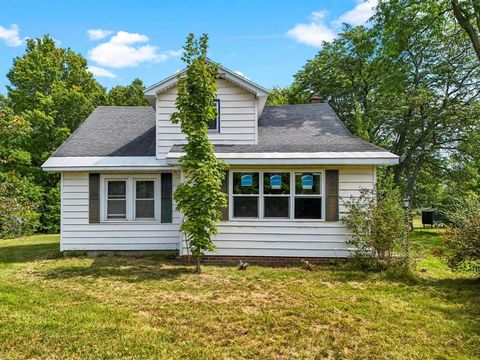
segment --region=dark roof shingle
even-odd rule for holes
[[[374,151],[385,151],[385,150],[352,135],[327,103],[274,106],[265,107],[259,120],[258,127],[258,145],[215,145],[215,152],[220,153],[277,152],[281,153],[296,152],[351,152]],[[171,152],[180,152],[182,147],[178,145],[173,148]]]
[[[155,113],[152,107],[148,106],[100,106],[95,109],[76,131],[54,152],[53,157],[81,157],[96,156],[100,157],[109,156],[155,156]]]
[[[313,104],[274,106],[265,107],[259,120],[258,129],[258,145],[215,145],[215,151],[219,153],[278,152],[284,153],[293,152],[348,152],[381,151],[385,150],[356,137],[351,134],[327,103]],[[95,109],[92,113],[83,123],[54,153],[52,157],[109,156],[155,156],[155,113],[152,107],[148,106],[143,107],[101,106]],[[176,145],[170,151],[175,152],[181,152],[182,145]]]

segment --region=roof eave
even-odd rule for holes
[[[388,165],[397,165],[399,162],[399,157],[389,152],[329,152],[307,153],[279,153],[266,152],[262,153],[217,153],[215,154],[218,159],[222,160],[231,165]],[[166,159],[168,164],[177,165],[179,160],[185,153],[180,152],[169,152]]]
[[[164,160],[159,160],[152,156],[112,156],[96,157],[93,156],[89,157],[51,157],[42,165],[42,169],[47,172],[63,172],[86,171],[142,171],[165,170],[171,170],[175,168]]]
[[[254,94],[258,97],[268,97],[269,91],[265,88],[244,77],[239,75],[233,71],[217,63],[219,69],[219,73],[223,76],[228,80],[234,83],[248,91]],[[156,95],[171,88],[178,82],[178,78],[187,70],[184,69],[160,81],[145,89],[144,94],[147,98],[157,97]],[[212,60],[208,59],[208,61],[214,63]]]

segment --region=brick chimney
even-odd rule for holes
[[[321,97],[314,95],[310,97],[309,102],[311,104],[322,103],[322,101]]]

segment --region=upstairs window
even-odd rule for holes
[[[217,115],[216,119],[213,120],[209,122],[208,126],[209,132],[215,133],[219,133],[220,131],[220,99],[215,99],[214,102],[215,107],[216,105]]]

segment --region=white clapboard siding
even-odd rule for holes
[[[362,189],[368,189],[370,190],[374,188],[376,179],[375,171],[375,167],[371,166],[358,166],[354,167],[348,167],[340,168],[339,175],[339,208],[340,218],[346,215],[347,209],[344,203],[359,196]]]
[[[172,215],[172,224],[162,224],[158,222],[125,222],[89,224],[88,207],[88,173],[62,173],[62,189],[61,250],[178,250],[180,215],[176,210]],[[179,172],[173,172],[173,191],[178,184],[180,179]]]
[[[162,224],[155,222],[127,222],[88,224],[88,173],[64,173],[62,177],[62,231],[61,250],[181,250],[182,255],[187,253],[185,247],[180,246],[180,238],[179,227],[181,219],[179,212],[173,212],[173,224]],[[219,225],[219,234],[213,238],[217,250],[211,255],[236,256],[281,256],[304,257],[348,257],[351,251],[348,244],[349,234],[342,222],[303,221],[221,221]],[[328,167],[339,169],[340,217],[344,216],[347,210],[344,203],[353,197],[359,196],[361,188],[373,189],[376,179],[374,166],[352,166],[350,167]],[[180,178],[179,172],[175,172],[173,178],[174,188],[178,185]]]
[[[219,79],[217,82],[218,89],[217,96],[220,100],[220,112],[221,118],[220,129],[220,133],[212,133],[208,135],[214,144],[223,144],[227,145],[240,144],[255,144],[256,114],[256,100],[254,95],[226,80]],[[157,95],[156,112],[157,136],[157,158],[165,158],[172,146],[176,144],[183,144],[185,141],[185,137],[178,124],[172,124],[170,118],[172,113],[176,110],[175,103],[177,92],[177,88],[172,88]]]
[[[352,250],[347,242],[350,236],[343,222],[301,221],[290,221],[224,221],[218,224],[219,234],[213,238],[217,250],[210,255],[237,256],[277,256],[300,257],[348,257]],[[339,169],[340,218],[345,215],[346,209],[343,203],[351,197],[359,197],[361,188],[373,189],[375,181],[375,168],[371,166],[333,167],[330,169]],[[181,253],[186,254],[186,249],[183,245]]]

